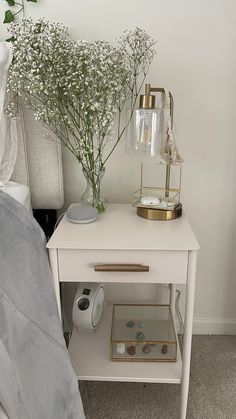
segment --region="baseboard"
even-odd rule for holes
[[[224,318],[195,318],[193,322],[193,334],[200,334],[227,335],[236,335],[236,319]]]

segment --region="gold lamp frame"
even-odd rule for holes
[[[137,207],[137,215],[147,219],[153,220],[166,221],[176,219],[182,215],[182,204],[180,203],[173,209],[167,210],[141,207]],[[151,92],[156,93],[165,93],[165,89],[161,87],[152,87],[151,84],[145,84],[145,94],[140,96],[139,109],[155,109],[155,99],[156,99],[155,95],[152,95]],[[169,197],[170,182],[171,164],[167,163],[166,165],[165,186],[165,197]],[[169,91],[170,105],[171,128],[173,128],[174,101],[172,94]],[[169,137],[169,133],[168,135],[167,139]]]

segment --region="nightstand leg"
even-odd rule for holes
[[[180,419],[186,419],[187,407],[189,385],[191,353],[192,333],[193,314],[194,304],[195,282],[196,273],[197,251],[190,251],[189,253],[187,278],[186,291],[185,316],[184,326],[185,328],[184,334],[183,349],[182,379],[181,380],[181,408]]]
[[[61,307],[60,292],[60,288],[58,271],[58,267],[57,250],[55,249],[51,249],[50,247],[49,252],[49,257],[50,265],[53,277],[54,286],[56,297],[60,321],[62,321],[61,314]]]

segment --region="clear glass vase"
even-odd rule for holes
[[[87,182],[87,184],[86,189],[81,198],[81,203],[91,206],[97,209],[98,213],[103,213],[107,207],[109,202],[108,201],[108,200],[103,197],[101,193],[101,182],[105,172],[105,168],[99,169],[101,168],[96,168],[93,170],[89,170],[85,168],[82,169],[83,173]]]

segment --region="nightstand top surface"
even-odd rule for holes
[[[136,215],[136,209],[128,204],[110,204],[105,213],[99,216],[96,221],[88,224],[76,224],[69,222],[65,215],[49,241],[46,247],[58,249],[105,250],[113,249],[132,250],[199,250],[199,245],[188,221],[185,215],[175,220],[167,221],[153,221],[144,219]]]

